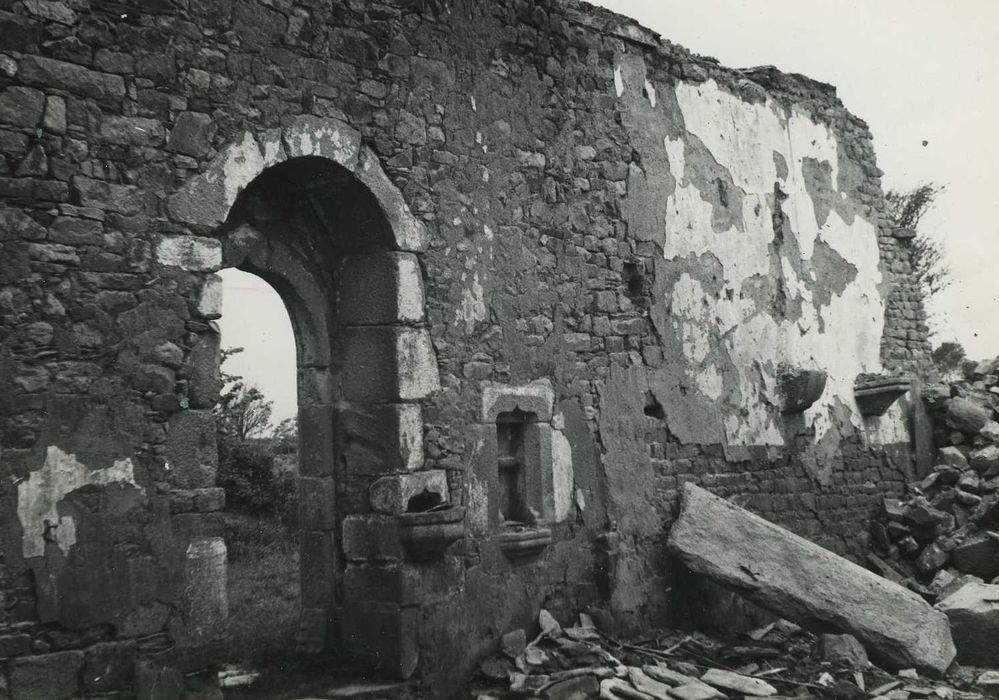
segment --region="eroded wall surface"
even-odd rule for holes
[[[844,110],[831,87],[771,69],[732,71],[659,39],[631,22],[575,2],[368,3],[234,0],[136,5],[42,1],[0,7],[0,461],[0,668],[13,696],[27,688],[45,697],[180,685],[176,669],[210,658],[211,621],[225,614],[215,586],[198,602],[199,580],[216,582],[225,553],[219,534],[212,404],[218,390],[217,271],[226,253],[215,228],[247,184],[270,164],[308,152],[347,162],[367,188],[376,188],[399,249],[419,239],[419,261],[431,347],[398,341],[402,355],[436,358],[440,383],[413,380],[420,407],[386,415],[386,435],[364,435],[365,475],[341,474],[330,464],[339,510],[353,515],[320,545],[343,569],[337,583],[365,615],[355,649],[389,650],[394,667],[457,683],[505,631],[528,624],[542,605],[565,619],[585,608],[607,624],[635,627],[669,622],[672,569],[663,549],[681,483],[691,479],[841,553],[859,552],[863,524],[876,499],[902,488],[908,467],[902,404],[879,418],[861,418],[852,390],[858,374],[915,370],[926,357],[926,330],[906,246],[885,224],[879,178],[867,126]],[[528,430],[539,460],[533,557],[517,559],[508,528],[496,519],[496,411],[505,402],[533,414]],[[430,561],[415,561],[401,547],[394,519],[375,512],[371,499],[386,498],[385,474],[432,486],[464,510],[460,539]],[[778,379],[785,368],[824,371],[828,376],[822,396],[803,412],[783,413]],[[305,431],[314,437],[350,423],[352,413],[303,412]],[[381,464],[375,445],[404,444],[405,458]],[[400,285],[399,318],[423,317]]]

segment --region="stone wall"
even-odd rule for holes
[[[869,132],[823,84],[766,68],[735,72],[688,53],[622,18],[575,2],[168,1],[145,3],[34,0],[0,4],[0,354],[0,675],[13,697],[60,697],[183,682],[175,669],[195,669],[214,653],[225,601],[199,602],[195,583],[220,566],[212,405],[218,390],[218,268],[237,265],[267,276],[297,317],[302,435],[311,504],[303,513],[303,586],[314,602],[303,617],[303,641],[319,646],[339,644],[390,674],[459,680],[504,630],[524,626],[542,604],[559,615],[590,608],[628,628],[667,622],[669,566],[663,548],[680,483],[692,479],[841,553],[856,553],[874,499],[901,490],[909,469],[903,404],[881,417],[861,417],[852,390],[857,375],[918,370],[928,354],[919,293],[911,279],[907,241],[888,229]],[[498,417],[523,414],[530,474],[523,486],[537,521],[517,530],[499,519]],[[784,374],[817,370],[826,374],[822,391],[806,409],[785,413]],[[451,504],[448,517],[414,512],[424,495]]]

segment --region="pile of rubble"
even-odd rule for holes
[[[995,412],[999,405],[999,357],[976,368],[973,379],[948,385],[943,384],[931,386],[924,397],[933,419],[936,444],[940,446],[932,472],[920,481],[909,486],[910,492],[905,500],[885,499],[880,519],[871,524],[872,553],[867,560],[878,573],[902,583],[931,601],[944,598],[968,581],[993,581],[999,574],[999,426]]]
[[[710,700],[731,697],[823,697],[847,700],[864,698],[966,700],[999,694],[999,672],[954,663],[999,667],[999,586],[968,580],[934,608],[918,594],[840,557],[689,482],[683,488],[680,513],[671,530],[667,547],[689,570],[738,591],[741,596],[784,618],[726,644],[703,635],[664,634],[654,639],[630,643],[620,642],[597,628],[589,616],[581,614],[573,626],[564,628],[545,610],[539,615],[539,632],[531,640],[523,629],[504,634],[500,651],[480,665],[482,676],[495,684],[477,696],[479,700],[526,696],[543,700]],[[826,632],[815,638],[796,623]]]
[[[656,638],[627,644],[601,632],[584,613],[572,627],[563,627],[544,610],[539,617],[540,634],[529,640],[524,630],[515,630],[502,637],[501,650],[480,664],[482,684],[470,697],[485,700],[528,697],[544,700],[719,700],[729,697],[820,697],[853,700],[876,698],[884,700],[981,700],[985,694],[999,695],[999,672],[960,673],[945,682],[931,680],[908,668],[893,675],[871,664],[862,645],[852,635],[813,635],[783,619],[725,643],[699,633],[670,632]]]

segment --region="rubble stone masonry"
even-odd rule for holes
[[[842,107],[832,87],[770,68],[731,70],[681,49],[626,19],[575,1],[342,0],[0,0],[0,698],[54,698],[182,688],[182,676],[217,659],[225,608],[214,424],[211,409],[219,390],[219,268],[237,266],[267,278],[287,303],[297,333],[302,466],[302,644],[315,651],[337,647],[389,675],[458,683],[504,631],[525,626],[543,605],[557,616],[587,609],[632,629],[669,621],[671,565],[664,547],[682,483],[692,480],[840,554],[859,555],[872,506],[912,477],[903,399],[881,416],[862,416],[853,392],[858,376],[920,371],[928,356],[920,293],[911,274],[909,241],[889,229],[868,127]],[[822,376],[814,396],[796,403],[785,396],[787,376]]]

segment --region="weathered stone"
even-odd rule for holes
[[[764,681],[721,669],[711,668],[700,678],[704,682],[718,688],[735,692],[748,696],[769,696],[777,694],[777,689]]]
[[[417,610],[413,608],[388,607],[359,604],[350,606],[344,609],[339,629],[343,646],[351,655],[371,667],[383,671],[393,678],[408,679],[416,669],[419,656],[417,640]]]
[[[117,145],[128,146],[143,146],[158,145],[162,140],[164,132],[162,125],[158,120],[141,117],[125,117],[110,115],[101,120],[100,135],[103,141]]]
[[[816,639],[816,656],[822,661],[848,666],[852,668],[866,668],[870,663],[864,646],[853,635],[845,634],[827,634],[818,635]]]
[[[943,673],[955,656],[946,619],[927,605],[919,596],[817,546],[688,482],[684,487],[680,516],[671,530],[668,546],[690,569],[736,588],[747,598],[792,620],[830,625],[857,636],[878,660],[895,667],[915,666],[937,673]],[[801,561],[811,562],[807,569],[800,566]]]
[[[123,691],[132,688],[136,655],[136,642],[130,641],[97,644],[85,650],[85,664],[82,677],[83,690],[89,693]]]
[[[214,125],[210,116],[204,113],[184,111],[179,114],[169,136],[168,149],[194,157],[204,156],[210,148],[212,138],[214,134]]]
[[[921,574],[926,575],[930,574],[939,569],[946,563],[949,557],[949,552],[944,550],[937,542],[932,542],[924,548],[917,559],[916,564],[917,569]]]
[[[11,697],[20,700],[67,700],[76,696],[79,691],[79,675],[84,663],[84,653],[79,651],[64,651],[56,653],[16,658],[9,662],[9,686]]]
[[[222,251],[220,242],[215,239],[193,236],[164,236],[157,247],[157,260],[161,265],[174,266],[189,271],[214,271],[220,269],[222,265]]]
[[[184,687],[184,679],[182,673],[179,669],[167,666],[148,660],[141,660],[136,663],[135,670],[135,687],[136,695],[139,700],[180,700]]]
[[[97,72],[75,64],[38,56],[30,55],[21,60],[17,77],[27,83],[62,89],[72,93],[96,99],[119,99],[125,96],[125,85],[121,76]]]
[[[185,558],[184,618],[187,622],[185,643],[189,646],[200,646],[211,640],[224,638],[227,633],[228,606],[227,581],[227,548],[222,537],[197,538],[188,545]]]
[[[0,93],[0,122],[23,128],[35,128],[41,121],[45,105],[45,96],[41,91],[31,88],[12,86]]]
[[[688,684],[672,688],[670,695],[678,700],[714,700],[726,697],[722,692],[712,687],[701,682],[694,684]]]
[[[939,448],[937,455],[937,464],[951,466],[962,470],[968,468],[968,461],[964,454],[957,448],[952,446]]]
[[[429,470],[399,475],[386,476],[373,483],[369,490],[369,500],[373,511],[393,515],[408,512],[419,512],[449,502],[446,472],[442,470]]]
[[[353,369],[343,377],[344,396],[350,401],[375,403],[423,398],[440,387],[436,358],[428,332],[424,329],[377,326],[349,327],[345,334],[345,364]]]
[[[988,579],[999,574],[999,541],[985,533],[978,533],[968,537],[951,552],[951,562],[954,568],[964,574],[969,574]]]
[[[341,322],[346,325],[385,325],[399,323],[416,323],[422,321],[424,314],[424,295],[422,275],[416,256],[411,253],[386,253],[377,255],[350,256],[345,260],[340,276],[339,295]]]
[[[72,183],[82,206],[111,211],[129,216],[137,214],[142,210],[142,199],[138,188],[131,185],[122,185],[94,179],[83,176],[73,176]]]
[[[200,410],[189,410],[177,413],[171,416],[167,433],[166,452],[168,463],[168,476],[172,484],[180,488],[197,488],[214,486],[217,461],[216,434],[214,417],[210,411]]]
[[[600,691],[600,681],[594,674],[585,674],[555,682],[545,688],[542,692],[542,700],[586,700],[596,697]]]
[[[669,693],[671,687],[668,685],[652,678],[645,673],[642,669],[635,667],[628,667],[628,679],[631,683],[638,691],[658,700],[668,700],[672,697]]]
[[[937,607],[945,613],[950,622],[951,631],[957,651],[957,658],[960,663],[974,665],[992,667],[999,665],[999,586],[986,584],[968,583],[956,592],[940,602]]]
[[[999,446],[993,445],[988,446],[975,450],[970,453],[970,467],[979,473],[989,476],[999,473]]]
[[[338,448],[342,459],[343,472],[350,474],[380,474],[403,471],[414,471],[423,466],[423,424],[420,407],[416,404],[366,404],[339,408],[336,419]]]
[[[963,397],[956,397],[950,400],[946,416],[946,421],[948,425],[956,429],[969,434],[977,434],[991,418],[991,411],[978,403]]]
[[[373,515],[347,515],[343,521],[343,548],[346,559],[354,561],[396,561],[404,558],[399,535],[397,520],[395,516]]]
[[[982,579],[976,576],[966,574],[955,576],[938,591],[938,600],[943,600],[959,590],[965,585],[969,583],[985,583]]]

